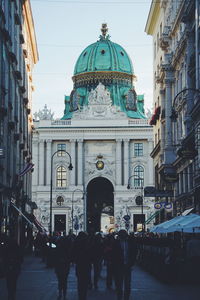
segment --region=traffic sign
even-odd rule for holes
[[[153,186],[148,186],[144,188],[144,197],[173,197],[173,191],[171,190],[158,190]]]
[[[126,215],[123,217],[125,221],[129,221],[130,220],[130,216],[128,215]]]

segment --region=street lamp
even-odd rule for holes
[[[133,176],[134,178],[136,177],[139,181],[139,186],[141,190],[141,195],[136,197],[136,202],[138,199],[138,204],[141,205],[142,222],[142,233],[144,232],[144,228],[143,213],[143,198],[142,193],[143,185],[143,181],[144,179],[136,174],[134,174],[130,176],[128,180],[127,190],[128,189],[132,188],[131,187],[130,182],[130,180]],[[140,183],[141,181],[141,185]]]
[[[84,194],[84,191],[80,189],[76,188],[78,189],[75,189],[72,193],[72,200],[71,215],[71,222],[72,226],[71,231],[72,229],[72,235],[73,233],[74,217],[73,212],[74,214],[74,205],[73,207],[74,201],[74,195],[76,191],[82,192],[83,194],[82,199],[85,199],[83,198]]]
[[[68,168],[70,171],[74,168],[73,167],[71,160],[71,157],[69,153],[67,151],[63,150],[57,150],[56,152],[55,151],[51,157],[51,172],[50,189],[50,219],[49,234],[51,238],[52,236],[52,197],[53,181],[53,159],[55,155],[56,154],[59,152],[63,152],[67,154],[69,156],[70,162]]]
[[[178,113],[176,109],[175,108],[176,100],[180,94],[182,94],[184,92],[189,91],[193,91],[199,93],[200,93],[200,90],[199,89],[191,88],[186,88],[182,90],[174,97],[172,105],[172,110],[171,115],[170,117],[172,122],[176,122],[178,117]]]

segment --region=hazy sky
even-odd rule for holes
[[[62,117],[64,109],[64,95],[69,95],[73,87],[71,78],[73,74],[75,64],[80,54],[88,45],[97,41],[100,34],[100,29],[103,22],[107,22],[111,40],[123,46],[131,58],[133,63],[135,74],[137,76],[136,93],[145,95],[145,107],[152,108],[152,80],[153,76],[152,65],[152,38],[145,33],[144,30],[150,6],[151,0],[122,0],[118,2],[114,0],[107,1],[103,0],[76,0],[72,1],[66,0],[31,0],[34,21],[39,54],[39,61],[35,67],[34,74],[34,79],[35,91],[33,97],[33,112],[43,108],[45,104],[54,112],[56,118]]]

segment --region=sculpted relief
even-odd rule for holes
[[[110,93],[102,83],[99,83],[99,84],[96,88],[91,90],[88,97],[88,105],[83,107],[83,110],[74,112],[73,117],[75,119],[91,119],[95,118],[102,119],[115,119],[120,117],[126,119],[126,114],[122,112],[121,113],[120,107],[114,106],[112,105],[112,101]]]

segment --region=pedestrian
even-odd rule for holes
[[[89,282],[89,288],[92,289],[93,285],[95,289],[98,289],[98,283],[100,276],[101,269],[103,258],[103,252],[104,248],[103,241],[101,234],[99,232],[94,235],[90,235],[89,241],[90,247],[91,258],[90,263]],[[92,276],[93,277],[93,281],[92,278]],[[92,275],[93,272],[93,276]]]
[[[112,267],[115,280],[117,296],[117,300],[129,300],[130,296],[131,286],[131,274],[132,268],[135,262],[137,254],[137,250],[136,243],[133,237],[129,237],[129,236],[126,230],[120,230],[118,234],[118,238],[114,241],[112,249]]]
[[[58,282],[58,299],[66,299],[67,287],[67,283],[70,267],[72,246],[71,241],[68,237],[62,237],[58,240],[57,245],[55,251],[55,263],[54,267]]]
[[[87,298],[87,294],[89,279],[90,264],[91,256],[91,250],[89,242],[87,233],[83,232],[79,232],[79,233],[74,243],[73,252],[73,261],[75,262],[76,266],[77,285],[78,291],[78,299],[81,300],[86,300]]]
[[[23,256],[21,248],[19,246],[16,241],[12,238],[7,238],[5,241],[5,257],[4,255],[6,270],[6,282],[8,294],[8,300],[15,300],[16,298],[16,294],[17,282],[20,272],[21,268],[21,264],[23,260]]]
[[[109,235],[105,236],[104,243],[104,259],[106,267],[106,285],[107,289],[111,289],[113,284],[113,278],[112,261],[112,250],[114,239],[114,235],[112,234],[107,234]]]

